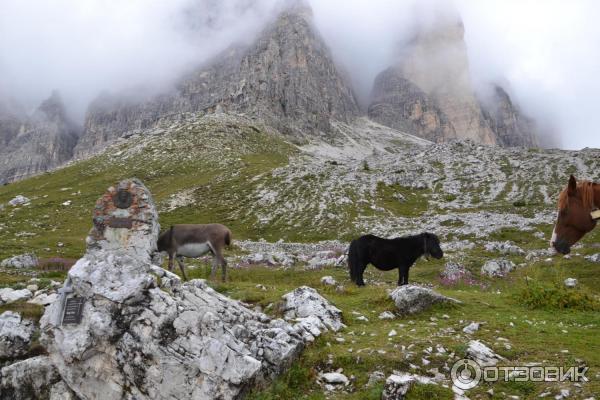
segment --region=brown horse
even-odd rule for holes
[[[569,254],[571,246],[577,242],[586,234],[594,229],[600,216],[600,184],[595,183],[588,181],[577,182],[571,174],[567,188],[562,191],[559,196],[558,207],[558,217],[554,229],[551,244],[560,254]]]

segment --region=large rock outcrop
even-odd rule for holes
[[[329,132],[331,119],[348,122],[360,113],[353,93],[345,78],[336,67],[328,48],[312,23],[312,13],[309,7],[299,2],[292,2],[279,16],[263,30],[250,46],[232,46],[211,62],[182,78],[171,92],[156,96],[147,102],[136,103],[135,97],[103,95],[90,106],[85,123],[85,132],[75,152],[80,156],[99,150],[109,142],[130,131],[147,128],[162,119],[175,118],[182,113],[189,112],[202,114],[217,112],[245,113],[259,117],[282,132],[295,135]]]
[[[468,56],[464,36],[464,27],[459,15],[451,13],[438,13],[430,24],[421,25],[412,39],[402,47],[396,64],[382,72],[375,79],[367,115],[376,122],[437,142],[443,142],[453,139],[469,139],[482,144],[513,146],[534,146],[538,144],[533,123],[520,112],[503,89],[496,85],[493,96],[482,103],[471,81]]]
[[[63,164],[71,159],[80,129],[68,118],[63,104],[57,92],[53,92],[50,98],[44,101],[31,116],[27,116],[23,112],[15,111],[15,107],[0,106],[0,182],[10,182],[52,169]]]
[[[304,347],[306,326],[301,323],[292,325],[280,319],[274,320],[214,291],[202,279],[181,283],[177,276],[152,264],[151,259],[159,229],[156,211],[148,190],[138,180],[127,180],[108,190],[97,202],[94,213],[94,226],[87,239],[88,251],[70,270],[60,299],[49,306],[41,320],[42,340],[48,350],[50,358],[67,386],[81,399],[238,399],[253,385],[260,384],[284,370]],[[83,299],[81,322],[66,325],[62,319],[65,297]]]

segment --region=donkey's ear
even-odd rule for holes
[[[568,195],[571,196],[575,196],[577,192],[577,183],[576,178],[572,175],[571,175],[569,180],[568,187]]]

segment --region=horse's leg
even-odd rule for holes
[[[185,281],[189,280],[188,279],[185,272],[185,268],[183,262],[183,256],[182,258],[181,256],[177,258],[177,261],[183,276],[184,280]]]

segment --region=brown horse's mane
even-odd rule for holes
[[[594,208],[594,183],[590,181],[580,181],[577,185],[577,191],[581,194],[584,208],[591,210]],[[568,188],[566,188],[560,193],[559,198],[558,205],[560,210],[564,210],[568,208],[569,203]]]

